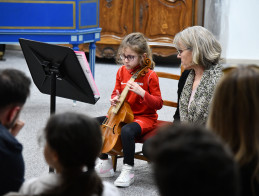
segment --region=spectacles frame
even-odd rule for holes
[[[190,48],[187,48],[183,49],[176,49],[178,53],[178,55],[180,55],[184,52],[182,51],[189,50],[190,50]]]
[[[120,54],[121,61],[122,60],[128,59],[128,61],[132,61],[138,56],[130,55],[125,56],[124,54]]]

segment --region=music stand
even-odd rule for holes
[[[50,95],[50,114],[55,113],[56,105],[56,96],[70,99],[92,104],[94,104],[98,101],[99,97],[97,98],[95,97],[87,79],[77,58],[74,51],[68,47],[44,43],[31,40],[23,39],[19,39],[20,44],[29,69],[34,82],[40,92]]]
[[[55,113],[55,96],[66,98],[83,102],[93,104],[97,102],[99,98],[95,98],[95,97],[87,79],[85,76],[81,66],[73,50],[68,47],[50,44],[35,41],[24,39],[19,39],[20,44],[27,63],[29,69],[34,82],[37,87],[42,93],[51,95],[51,113]]]

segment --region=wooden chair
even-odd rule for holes
[[[156,128],[149,132],[143,135],[135,140],[136,143],[142,143],[142,144],[149,138],[155,135],[157,131],[158,128],[164,125],[172,122],[160,120],[159,119]],[[180,75],[173,74],[164,72],[156,72],[159,78],[163,78],[175,80],[179,80],[180,76]],[[109,152],[108,154],[111,156],[113,164],[114,171],[116,171],[117,163],[117,159],[123,157],[123,152],[119,152],[113,153],[115,152]],[[163,106],[174,107],[176,108],[177,106],[177,102],[163,99]],[[146,161],[150,161],[143,155],[142,151],[135,152],[135,156],[134,154],[135,159],[143,160]],[[160,84],[161,92],[163,92],[163,88]],[[182,74],[182,69],[181,72]]]

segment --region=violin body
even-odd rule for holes
[[[103,138],[103,146],[102,153],[114,152],[118,151],[121,152],[122,148],[121,139],[120,140],[121,129],[123,125],[133,122],[134,118],[134,116],[130,106],[128,102],[125,101],[122,105],[117,113],[114,113],[114,106],[111,106],[108,112],[107,116],[108,116],[101,126]]]

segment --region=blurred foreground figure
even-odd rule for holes
[[[228,67],[223,70],[224,75],[215,92],[210,111],[208,122],[208,127],[225,141],[229,146],[232,151],[240,169],[241,187],[241,196],[259,196],[259,67],[255,65],[241,66],[235,67]]]
[[[12,69],[1,69],[0,72],[0,133],[0,195],[4,194],[11,191],[18,191],[20,187],[24,180],[24,161],[22,155],[22,146],[15,137],[19,132],[24,125],[24,122],[19,119],[19,115],[30,93],[30,88],[31,80],[22,72],[18,70]]]
[[[224,146],[220,139],[214,134],[203,128],[177,124],[179,125],[171,125],[160,129],[157,135],[153,137],[148,147],[149,156],[153,162],[155,180],[161,195],[166,196],[237,196],[239,192],[238,170],[230,150]]]

